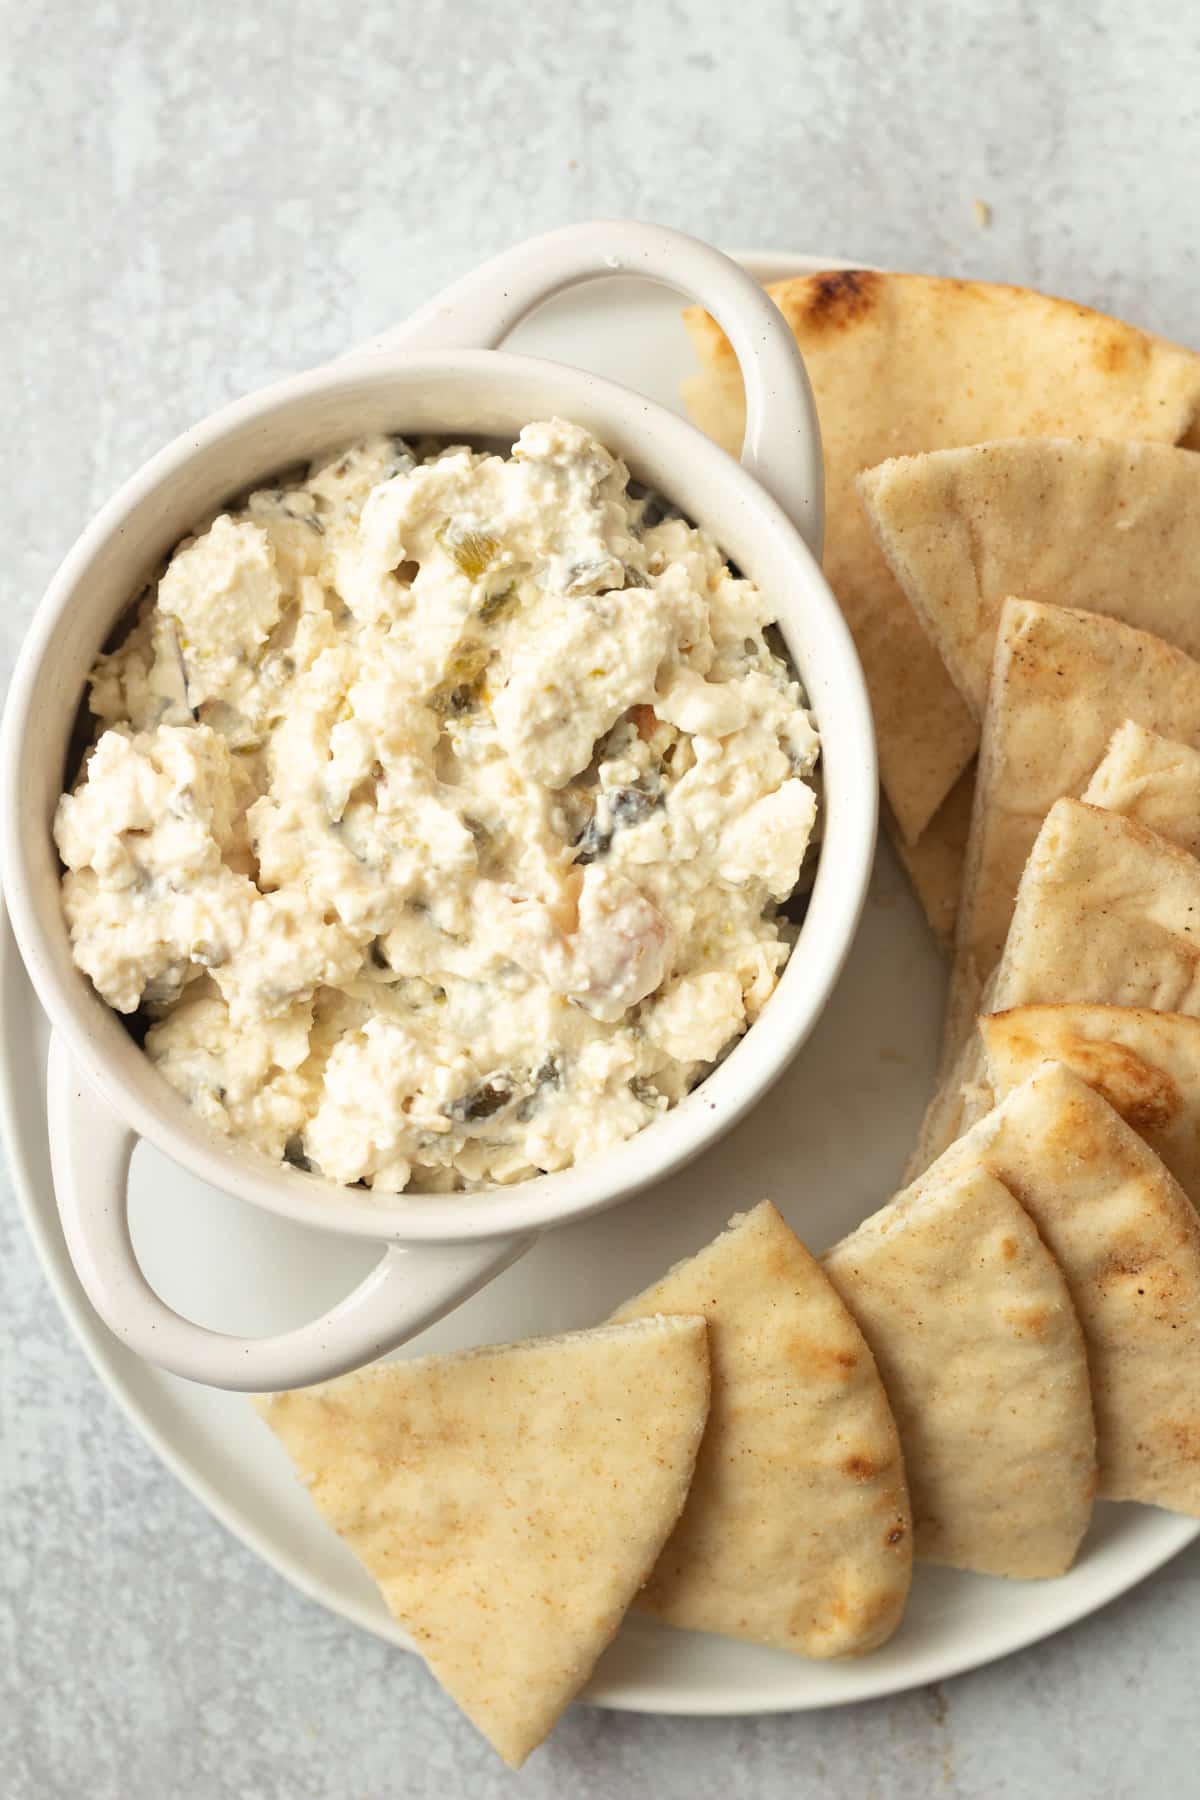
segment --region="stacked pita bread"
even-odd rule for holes
[[[637,1604],[673,1625],[730,1635],[819,1658],[863,1653],[882,1643],[897,1627],[907,1595],[913,1554],[911,1522],[897,1430],[871,1351],[832,1284],[773,1206],[766,1202],[739,1218],[714,1243],[621,1308],[615,1320],[669,1313],[700,1314],[708,1320],[712,1378],[712,1408],[685,1511]]]
[[[904,1199],[919,1212],[928,1195],[983,1168],[1016,1195],[1063,1274],[1083,1332],[1095,1412],[1098,1492],[1107,1499],[1133,1499],[1200,1515],[1200,1435],[1194,1426],[1200,1391],[1200,1220],[1186,1194],[1159,1158],[1088,1083],[1057,1062],[1044,1062],[943,1155]]]
[[[1153,1131],[1184,1175],[1195,1181],[1197,1089],[1184,1100],[1150,1072],[1173,1052],[1180,1077],[1191,1075],[1176,1020],[1160,1035],[1138,1014],[1144,1056],[1131,1061],[1124,1087],[1120,1051],[1093,1059],[1076,1049],[1076,1069],[1026,1051],[1025,1067],[1002,1061],[1001,1036],[992,1062],[1005,1095],[895,1200],[827,1254],[824,1265],[864,1330],[884,1379],[904,1445],[918,1555],[992,1573],[1049,1575],[1069,1566],[1089,1517],[1092,1493],[1200,1514],[1200,1219],[1182,1184],[1143,1138]],[[1045,1033],[1058,1007],[1001,1015],[1000,1031],[1015,1034],[1032,1013]],[[1111,1103],[1093,1082],[1096,1072],[1116,1068]],[[1085,1020],[1099,1033],[1098,1007]],[[1131,1100],[1129,1123],[1118,1108]]]
[[[1019,1200],[980,1163],[900,1196],[827,1254],[823,1266],[861,1326],[877,1360],[901,1435],[910,1490],[917,1553],[925,1559],[998,1576],[1052,1576],[1069,1568],[1090,1518],[1095,1481],[1095,1441],[1084,1341],[1064,1276]]]
[[[956,952],[984,982],[1001,958],[1021,874],[1040,827],[1056,799],[1083,793],[1115,730],[1127,720],[1182,743],[1200,742],[1200,662],[1161,638],[1097,614],[1009,598],[1002,608],[991,670],[962,895],[957,919]]]
[[[1194,657],[1200,649],[1195,567],[1200,535],[1200,462],[1192,451],[1151,444],[1023,440],[896,459],[864,474],[858,483],[865,510],[894,571],[981,725],[980,785],[987,790],[975,798],[956,936],[959,966],[984,937],[985,964],[998,956],[997,929],[1013,890],[1029,831],[1010,833],[1005,847],[999,811],[1014,792],[1040,728],[1053,719],[1063,685],[1079,683],[1079,723],[1089,694],[1101,694],[1107,669],[1116,669],[1126,690],[1125,716],[1184,742],[1193,736],[1190,708],[1180,690],[1170,693],[1172,648],[1190,658],[1175,665],[1183,681],[1195,681]],[[1012,598],[1092,616],[1090,631],[1078,629],[1065,641],[1061,676],[1046,612],[1014,614]],[[1094,765],[1099,753],[1095,735],[1072,746],[1075,763]],[[1059,751],[1053,730],[1042,742],[1042,775]],[[1107,709],[1093,720],[1103,737],[1116,721]],[[1143,637],[1123,640],[1120,624],[1136,628]],[[1074,791],[1064,764],[1059,792]],[[1074,723],[1058,714],[1059,737]],[[1036,813],[1031,801],[1021,803],[1029,819]]]
[[[921,455],[898,456],[861,474],[858,485],[865,512],[888,562],[973,716],[982,721],[1001,610],[1009,595],[1104,614],[1171,641],[1200,657],[1200,611],[1195,606],[1200,560],[1200,459],[1167,443],[1098,441],[1115,435],[1085,427],[1092,440],[1017,438]]]
[[[877,535],[969,704],[981,714],[981,745],[958,909],[941,1070],[911,1167],[924,1168],[989,1106],[993,1092],[974,1018],[1018,1007],[1061,1003],[1193,1013],[1192,916],[1200,842],[1200,658],[1195,554],[1200,542],[1200,461],[1192,451],[1161,446],[1027,440],[899,459],[865,474],[860,486]],[[1117,1042],[1140,1035],[1129,1021],[1113,1021]],[[1041,1018],[1043,1042],[1060,1035]]]
[[[1164,444],[1025,438],[895,458],[859,477],[865,513],[890,566],[980,728],[980,752],[955,920],[954,951],[941,1069],[910,1169],[924,1167],[991,1104],[992,1091],[975,1015],[1057,1002],[1191,1012],[1192,1000],[1166,998],[1190,957],[1189,896],[1200,844],[1200,460],[1193,450]],[[1148,904],[1159,871],[1179,899],[1178,930],[1162,930],[1165,912]],[[1151,831],[1153,838],[1057,807],[1072,797]],[[1126,1021],[1113,1021],[1118,1042],[1140,1034]],[[1043,1042],[1061,1035],[1043,1018],[1037,1027]],[[1182,865],[1166,846],[1189,853]]]
[[[1030,1004],[1083,1003],[1200,1016],[1200,861],[1135,819],[1065,797],[1052,807],[1025,866],[1001,961],[981,989],[971,986],[947,1019],[947,1055],[923,1123],[910,1174],[926,1166],[991,1104],[992,1092],[986,1073],[981,1040],[967,1000],[973,990],[982,1016]],[[1197,801],[1194,793],[1180,798],[1191,814]]]
[[[1086,1345],[1095,1420],[1099,1494],[1106,1498],[1158,1504],[1196,1517],[1200,1511],[1200,1240],[1200,1219],[1186,1195],[1158,1157],[1097,1092],[1061,1064],[1046,1063],[1014,1089],[920,1180],[918,1192],[982,1167],[1017,1195],[1067,1282]]]
[[[325,1517],[364,1564],[446,1688],[510,1764],[519,1765],[578,1692],[631,1604],[666,1622],[821,1658],[861,1654],[883,1644],[902,1619],[914,1557],[1001,1577],[1051,1577],[1072,1566],[1098,1493],[1200,1514],[1200,839],[1200,615],[1189,572],[1200,564],[1200,456],[1173,447],[1200,411],[1200,359],[1073,306],[1008,289],[854,273],[784,284],[775,292],[808,355],[829,458],[829,573],[855,630],[875,702],[886,785],[905,859],[936,927],[955,949],[943,1071],[907,1188],[817,1262],[765,1201],[591,1333],[377,1367],[261,1406]],[[691,316],[706,367],[690,395],[701,418],[736,448],[741,387],[719,332]],[[1157,442],[1020,439],[951,449],[995,428],[1014,434],[1078,429]]]
[[[1082,308],[1016,289],[849,270],[782,283],[772,290],[806,353],[827,457],[827,570],[855,634],[875,706],[883,777],[902,856],[954,963],[942,1075],[906,1189],[817,1262],[766,1201],[590,1333],[400,1362],[259,1403],[321,1513],[363,1563],[443,1684],[508,1762],[518,1766],[580,1690],[631,1604],[663,1621],[820,1658],[862,1654],[887,1641],[903,1617],[914,1557],[1000,1577],[1051,1577],[1072,1566],[1097,1494],[1200,1512],[1200,636],[1200,456],[1177,447],[1200,418],[1200,358]],[[687,396],[698,420],[735,451],[742,431],[741,381],[729,345],[704,313],[688,318],[703,366]]]
[[[1174,1175],[1086,1077],[1091,1065],[1077,1043],[1108,1044],[1094,1015],[1075,1015],[1077,1039],[1058,1034],[1085,1073],[1025,1051],[1033,1073],[1020,1072],[1020,1023],[1034,1032],[1054,1007],[1002,1015],[993,1054],[1005,1097],[915,1183],[816,1262],[766,1201],[594,1331],[454,1355],[388,1363],[312,1389],[257,1401],[321,1513],[363,1563],[447,1690],[510,1765],[519,1766],[579,1691],[631,1603],[669,1623],[818,1657],[862,1654],[887,1640],[903,1615],[914,1557],[1002,1577],[1052,1577],[1071,1567],[1100,1494],[1200,1513],[1200,1218]],[[1132,1093],[1167,1151],[1194,1175],[1196,1155],[1181,1116],[1197,1105],[1152,1105],[1164,1089],[1132,1077]],[[1170,1061],[1183,1081],[1197,1049],[1185,1034],[1144,1025],[1137,1071]]]
[[[971,1068],[984,1096],[1004,1097],[1047,1058],[1068,1066],[1096,1089],[1154,1150],[1200,1209],[1200,1021],[1193,958],[1200,830],[1200,750],[1168,741],[1130,721],[1117,729],[1082,798],[1094,807],[1147,828],[1144,836],[1088,812],[1064,807],[1068,832],[1066,843],[1051,826],[1044,850],[1032,863],[1008,971],[996,984],[1001,1008],[979,1019],[981,1056],[972,1056]],[[1050,1003],[1009,1004],[1007,997],[1019,987],[1049,995],[1049,960],[1033,953],[1039,914],[1043,939],[1051,954],[1056,933],[1073,996]],[[1070,846],[1081,824],[1098,852],[1089,863],[1071,862]],[[1054,867],[1082,877],[1076,902],[1052,874]],[[1076,930],[1088,940],[1068,957],[1065,945]],[[1106,883],[1099,880],[1101,860],[1112,854]]]
[[[912,1577],[913,1531],[898,1433],[871,1350],[832,1283],[771,1205],[764,1202],[598,1330],[460,1355],[387,1363],[321,1386],[257,1403],[288,1452],[317,1509],[362,1561],[442,1684],[505,1759],[519,1766],[583,1685],[631,1601],[666,1621],[817,1657],[857,1655],[881,1645],[899,1625]]]
[[[1195,1183],[1198,1097],[1187,1041],[1197,1022],[1138,1012],[1125,1035],[1140,1047],[1126,1058],[1102,1015],[1124,1009],[1074,1008],[1071,1026],[1053,1032],[1064,1007],[1025,1007],[990,1020],[989,1063],[1003,1097],[898,1197],[829,1252],[823,1264],[865,1333],[884,1379],[904,1447],[918,1556],[1008,1576],[1051,1575],[1070,1566],[1089,1518],[1093,1494],[1200,1514],[1200,1215],[1164,1157]],[[1072,1052],[1073,1067],[1042,1055],[1061,1046]],[[1165,1065],[1191,1089],[1174,1088]]]
[[[920,1138],[924,1162],[947,1143],[944,1120],[955,1089],[972,1080],[974,1014],[1033,1000],[1064,999],[1135,1003],[1118,962],[1126,937],[1119,932],[1110,971],[1095,966],[1117,920],[1143,905],[1146,884],[1160,868],[1168,885],[1192,890],[1200,831],[1200,754],[1190,744],[1173,742],[1129,719],[1119,726],[1099,764],[1090,768],[1114,714],[1132,708],[1200,737],[1200,664],[1150,636],[1089,615],[1012,601],[1005,606],[995,665],[996,699],[989,703],[985,743],[976,795],[936,1092]],[[1190,922],[1184,912],[1171,959],[1190,956]],[[1104,818],[1053,801],[1079,792]],[[1071,934],[1087,917],[1090,951],[1072,946]],[[1147,980],[1159,997],[1147,1003],[1167,1007],[1152,966]],[[1015,672],[1006,667],[1012,646],[1027,659]],[[1149,837],[1117,821],[1149,827]],[[1181,863],[1171,846],[1190,852]],[[1091,967],[1076,967],[1082,953]]]
[[[1167,544],[1145,559],[1163,517],[1178,521],[1183,495],[1200,477],[1185,452],[1170,466],[1178,495],[1162,494],[1159,464],[1138,452],[1183,441],[1200,413],[1200,357],[1078,305],[1012,287],[844,269],[795,278],[770,287],[804,353],[820,417],[826,461],[826,572],[854,633],[875,712],[883,783],[902,854],[935,927],[955,912],[965,807],[959,784],[977,749],[991,646],[986,625],[1009,594],[1104,612],[1104,598],[1141,566],[1148,600],[1141,614],[1116,606],[1117,616],[1162,635],[1188,568]],[[693,308],[685,316],[702,367],[684,388],[696,422],[736,455],[744,426],[743,387],[732,348],[710,316]],[[1002,440],[1071,438],[1099,439],[1059,474],[1056,444],[1040,443],[1034,460],[1014,465]],[[1061,514],[1068,503],[1071,550],[1052,548],[1059,526],[1038,529]],[[921,465],[915,495],[902,491],[908,462]],[[972,464],[972,445],[987,445],[992,461]],[[865,508],[859,503],[855,482],[865,470]]]

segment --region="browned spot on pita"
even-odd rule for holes
[[[877,1631],[881,1620],[886,1617],[886,1612],[883,1604],[879,1599],[867,1601],[865,1605],[859,1609],[859,1617],[864,1628]],[[900,1540],[906,1535],[901,1531]]]
[[[1200,1461],[1200,1420],[1194,1419],[1171,1420],[1169,1427],[1170,1433],[1178,1454],[1183,1460],[1195,1462]]]
[[[849,1610],[844,1596],[837,1596],[830,1603],[827,1609],[827,1614],[830,1621],[842,1624],[848,1619]],[[793,1629],[794,1635],[800,1636],[802,1624],[797,1624]]]
[[[1165,1129],[1183,1108],[1184,1099],[1177,1085],[1165,1070],[1150,1065],[1132,1049],[1117,1042],[1094,1042],[1076,1040],[1068,1046],[1066,1060],[1092,1087],[1096,1088],[1133,1128],[1141,1132]]]
[[[869,1457],[858,1453],[853,1453],[844,1460],[842,1466],[844,1471],[853,1478],[863,1480],[873,1480],[880,1472],[878,1463]]]
[[[1147,1007],[1071,1001],[1064,1003],[1021,1006],[980,1019],[991,1088],[1001,1101],[1046,1061],[1062,1062],[1092,1087],[1156,1151],[1195,1206],[1200,1202],[1200,1019],[1176,1012],[1158,1012]],[[1200,789],[1200,752],[1191,752],[1196,757],[1196,775],[1180,783],[1179,809],[1195,808],[1195,795]],[[1127,947],[1115,965],[1123,974],[1133,962]]]
[[[875,310],[882,296],[884,278],[876,271],[853,269],[820,273],[815,276],[803,299],[803,305],[789,316],[792,323],[803,321],[813,330],[840,331],[859,323]]]
[[[1095,360],[1098,366],[1106,372],[1114,374],[1123,371],[1129,362],[1130,338],[1128,332],[1114,331],[1099,338],[1094,348]]]
[[[764,1275],[773,1281],[778,1279],[790,1268],[785,1246],[779,1243],[771,1243],[765,1250],[763,1258]],[[710,1303],[716,1304],[715,1296]]]
[[[843,1381],[851,1379],[858,1367],[858,1356],[852,1350],[821,1344],[806,1336],[795,1336],[786,1344],[787,1359],[801,1371],[811,1375]]]

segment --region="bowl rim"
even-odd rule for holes
[[[93,516],[50,581],[20,648],[0,728],[0,847],[5,895],[21,953],[41,1003],[80,1069],[123,1122],[199,1178],[292,1221],[343,1235],[410,1245],[477,1241],[566,1223],[621,1203],[691,1161],[748,1112],[790,1063],[822,1012],[851,947],[866,896],[875,846],[878,808],[874,729],[862,671],[843,615],[806,543],[778,503],[726,453],[687,420],[629,387],[570,366],[506,351],[425,352],[399,349],[355,355],[270,384],[220,408],[154,453]],[[113,1063],[119,1019],[72,964],[66,979],[57,965],[66,930],[59,912],[38,907],[27,862],[22,797],[22,742],[40,681],[52,667],[64,617],[103,547],[135,526],[156,495],[195,459],[216,456],[223,444],[268,416],[305,406],[343,387],[416,384],[436,376],[491,381],[500,376],[560,387],[562,415],[571,416],[571,396],[625,411],[628,433],[653,436],[661,450],[706,466],[709,483],[742,506],[800,577],[800,598],[774,594],[781,632],[795,657],[795,620],[802,607],[815,617],[807,648],[819,640],[820,674],[846,718],[832,747],[839,811],[828,815],[809,910],[774,991],[757,1019],[713,1072],[682,1101],[622,1143],[558,1172],[499,1187],[446,1194],[377,1195],[280,1165],[204,1123],[144,1058],[158,1092],[143,1095]],[[830,746],[816,704],[828,793]],[[811,668],[804,683],[813,706]],[[261,479],[281,466],[275,457]]]

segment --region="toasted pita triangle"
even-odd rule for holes
[[[1133,819],[1194,856],[1200,855],[1200,749],[1164,738],[1129,720],[1118,728],[1082,796],[1086,802]]]
[[[1053,806],[1037,838],[1020,885],[1012,923],[987,1010],[996,1011],[1031,1001],[1089,1000],[1200,1016],[1200,861],[1130,819],[1066,797]]]
[[[915,843],[975,751],[976,724],[889,570],[854,491],[856,474],[888,457],[1005,437],[1082,435],[1174,442],[1184,435],[1200,407],[1200,357],[1082,307],[1018,288],[853,269],[794,278],[770,287],[806,358],[822,428],[826,468],[826,571],[858,643],[874,708],[884,786],[906,841]],[[685,315],[702,367],[684,390],[696,422],[736,454],[745,421],[741,380],[732,348],[709,316],[694,309]]]
[[[984,1166],[1018,1196],[1065,1276],[1086,1341],[1095,1415],[1101,1496],[1141,1501],[1200,1516],[1200,1221],[1182,1189],[1146,1144],[1090,1086],[1059,1064],[1046,1064],[981,1121],[935,1167],[941,1177]]]
[[[1095,1449],[1084,1344],[1063,1277],[1025,1212],[1001,1182],[978,1168],[944,1179],[936,1169],[827,1253],[823,1265],[871,1344],[899,1425],[911,1495],[918,1556],[999,1576],[1050,1576],[1069,1568],[1090,1516],[1095,1476]]]
[[[1103,1005],[1079,1003],[1017,1007],[979,1019],[990,1087],[1001,1100],[1049,1059],[1062,1064],[1095,1089],[1149,1145],[1195,1204],[1200,1207],[1200,1020],[1185,1015]]]
[[[1200,656],[1200,463],[1193,452],[1169,444],[1025,437],[893,459],[863,473],[858,487],[888,563],[976,717],[983,717],[992,653],[1003,603],[1009,595],[1111,615]]]
[[[1127,718],[1182,742],[1200,739],[1200,662],[1154,636],[1097,614],[1009,599],[1002,609],[985,718],[956,942],[956,956],[969,955],[980,979],[985,980],[1001,956],[1021,873],[1043,820],[1057,798],[1082,794],[1115,729]]]
[[[709,1382],[705,1324],[699,1316],[660,1319],[455,1355],[386,1363],[311,1389],[277,1395],[259,1408],[289,1453],[318,1510],[375,1578],[392,1613],[409,1629],[435,1676],[505,1760],[516,1767],[542,1739],[583,1684],[659,1554],[683,1507],[707,1413]]]
[[[1023,873],[1003,956],[979,1000],[978,1011],[991,1013],[1030,1003],[1091,1002],[1200,1016],[1200,862],[1133,820],[1066,797],[1048,813]],[[909,1172],[928,1166],[991,1101],[979,1036],[971,1030],[955,1055],[946,1060],[925,1118]]]
[[[907,1597],[912,1559],[911,1523],[896,1428],[869,1348],[825,1275],[769,1202],[732,1220],[724,1235],[620,1310],[618,1320],[658,1312],[702,1313],[708,1321],[712,1367],[712,1409],[686,1508],[638,1604],[676,1626],[719,1633],[817,1657],[859,1654],[883,1642],[897,1626]]]

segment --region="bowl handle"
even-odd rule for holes
[[[248,1392],[274,1391],[324,1380],[377,1358],[435,1322],[517,1259],[535,1240],[530,1236],[412,1249],[389,1246],[361,1284],[323,1316],[297,1329],[264,1338],[246,1338],[210,1330],[174,1312],[150,1286],[136,1258],[127,1217],[128,1174],[136,1138],[81,1076],[57,1034],[52,1035],[48,1061],[48,1119],[53,1175],[62,1226],[73,1265],[91,1304],[109,1329],[134,1353],[176,1375],[217,1387]]]
[[[458,280],[401,325],[360,346],[351,355],[400,349],[443,351],[497,347],[526,314],[553,295],[579,282],[618,275],[647,277],[679,291],[706,308],[726,333],[740,365],[746,396],[746,422],[740,462],[786,511],[819,562],[823,536],[823,466],[816,408],[801,353],[783,315],[763,289],[733,260],[704,242],[666,227],[617,221],[573,225],[514,246]]]

